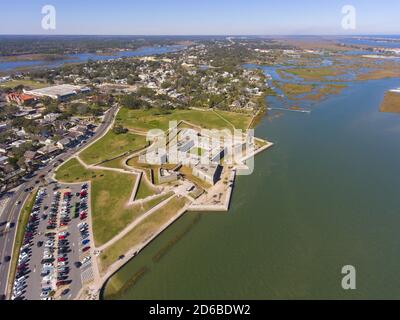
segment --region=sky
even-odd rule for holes
[[[0,34],[33,34],[134,35],[326,35],[359,34],[400,34],[400,0],[394,0],[278,0],[111,0],[51,0],[3,1],[0,5]],[[46,30],[42,28],[42,7],[46,5],[53,5],[56,10],[56,30]],[[342,7],[351,4],[356,10],[356,28],[348,30],[342,29]]]

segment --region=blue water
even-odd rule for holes
[[[343,92],[316,103],[310,114],[274,111],[267,114],[256,129],[256,135],[274,142],[276,146],[256,157],[255,171],[251,176],[239,177],[236,184],[230,212],[226,214],[209,213],[201,215],[201,220],[176,244],[174,238],[183,233],[197,214],[189,213],[160,236],[136,258],[132,260],[114,276],[108,287],[125,283],[144,267],[149,270],[139,281],[116,296],[104,296],[108,298],[131,299],[400,299],[400,280],[398,276],[400,244],[399,228],[400,186],[400,114],[379,113],[379,106],[386,91],[397,86],[399,78],[371,81],[349,82]],[[357,291],[344,291],[341,286],[341,267],[351,264],[357,269]],[[277,97],[267,97],[270,107],[285,107],[285,100]],[[257,66],[277,80],[281,78],[274,67]],[[160,261],[155,262],[154,257],[174,242]]]
[[[341,39],[340,42],[351,45],[366,45],[374,47],[393,48],[400,48],[400,36],[398,35],[389,35],[385,36],[368,36],[356,37]],[[393,39],[396,41],[389,41]]]
[[[0,71],[11,71],[17,68],[34,67],[40,66],[46,68],[52,68],[59,67],[67,63],[73,63],[86,62],[90,60],[97,61],[101,61],[126,57],[145,56],[162,54],[169,53],[181,50],[186,47],[178,45],[172,46],[147,47],[136,50],[128,51],[118,52],[112,55],[100,55],[93,53],[87,53],[69,54],[67,59],[63,59],[51,61],[43,61],[39,60],[31,61],[2,62],[0,62]]]

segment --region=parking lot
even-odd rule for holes
[[[41,188],[38,192],[26,230],[18,264],[13,290],[13,298],[32,300],[72,299],[76,297],[85,282],[89,282],[94,278],[91,263],[91,253],[89,227],[87,223],[88,207],[87,185],[83,184],[69,185],[51,184],[46,187]]]

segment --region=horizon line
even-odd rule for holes
[[[318,37],[322,36],[329,37],[358,36],[400,36],[400,33],[375,33],[343,34],[71,34],[67,33],[53,34],[40,33],[34,34],[25,33],[17,34],[0,33],[0,36],[124,36],[147,37],[204,37],[208,36],[233,37],[291,37],[295,36],[304,37]]]

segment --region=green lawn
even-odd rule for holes
[[[126,157],[127,156],[122,156],[110,161],[105,162],[101,164],[102,167],[115,168],[119,169],[123,168],[123,161]]]
[[[252,120],[252,116],[248,114],[231,112],[227,111],[222,111],[218,110],[217,113],[224,118],[233,125],[236,129],[240,129],[244,130],[247,129]]]
[[[179,121],[184,120],[207,129],[219,129],[226,128],[231,129],[229,124],[211,110],[200,111],[198,110],[172,110],[167,113],[164,113],[158,109],[140,110],[134,110],[123,108],[118,112],[116,123],[128,128],[146,131],[152,129],[156,129],[167,130],[169,126],[169,122],[174,120]],[[219,114],[230,122],[239,129],[245,129],[251,120],[251,116],[246,114],[237,113],[222,111],[218,111]]]
[[[101,267],[104,272],[111,264],[117,261],[118,257],[124,254],[133,247],[152,235],[162,226],[168,222],[176,213],[184,207],[187,201],[185,198],[181,198],[173,197],[168,203],[145,219],[136,227],[120,240],[104,250],[100,257],[101,259]]]
[[[145,136],[137,135],[131,133],[121,134],[115,134],[111,129],[106,135],[81,153],[80,157],[85,163],[90,164],[94,164],[98,163],[102,161],[109,160],[122,154],[126,152],[132,152],[141,149],[147,145],[146,138]]]

